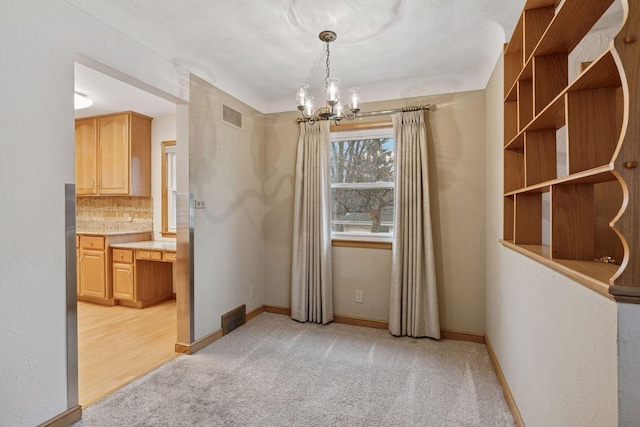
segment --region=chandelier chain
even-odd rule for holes
[[[325,90],[327,89],[330,76],[330,53],[329,42],[327,42],[326,45],[326,73],[325,86]]]

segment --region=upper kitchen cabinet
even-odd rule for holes
[[[132,112],[114,114],[78,119],[75,124],[75,139],[76,195],[108,195],[151,196],[151,118]]]

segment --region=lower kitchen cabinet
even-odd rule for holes
[[[130,234],[121,234],[99,235],[80,234],[78,241],[78,276],[77,280],[78,300],[107,305],[117,305],[116,299],[134,299],[134,273],[132,261],[132,255],[129,263],[124,260],[116,269],[112,260],[112,256],[109,244],[145,240],[150,237],[150,233],[134,233]]]

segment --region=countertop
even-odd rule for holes
[[[82,235],[93,235],[104,236],[123,235],[136,234],[149,233],[153,233],[153,230],[144,231],[83,231],[77,230],[75,234]]]
[[[149,241],[143,241],[124,243],[111,244],[110,246],[113,248],[132,249],[155,250],[169,251],[176,252],[176,243],[169,241],[155,241],[151,240]]]

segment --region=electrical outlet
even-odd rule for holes
[[[250,297],[253,298],[255,297],[255,286],[251,286],[250,289]]]
[[[122,217],[123,221],[132,222],[133,220],[132,216],[128,213],[126,213],[122,215]]]
[[[195,208],[198,209],[204,209],[206,207],[205,202],[206,201],[200,200],[195,200]]]
[[[355,293],[355,302],[358,303],[363,303],[363,291],[361,290],[356,290]]]

